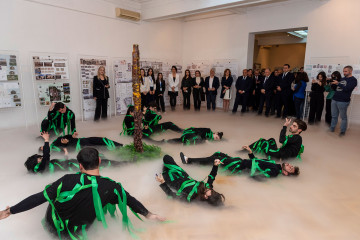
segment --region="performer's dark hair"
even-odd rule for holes
[[[289,175],[298,176],[300,174],[300,170],[299,167],[295,166],[294,169],[294,173],[289,173]]]
[[[130,115],[130,112],[134,112],[134,107],[132,104],[130,107],[129,105],[126,115]]]
[[[42,157],[42,155],[35,154],[29,157],[28,158],[24,164],[28,171],[34,172],[34,169],[37,164],[38,164],[37,159],[40,157]],[[39,170],[41,170],[40,168]]]
[[[218,135],[221,140],[223,136],[223,132],[217,132]]]
[[[210,189],[211,193],[211,195],[206,198],[205,197],[205,193],[208,188],[206,187],[205,187],[204,183],[200,183],[199,187],[198,188],[198,194],[197,199],[199,199],[201,201],[205,201],[211,205],[214,206],[222,206],[225,200],[225,199],[224,195],[219,193],[212,189]]]
[[[303,130],[301,131],[306,131],[307,129],[307,124],[303,121],[300,119],[295,119],[294,122],[297,123],[299,129]]]
[[[89,148],[84,148],[78,153],[77,158],[78,162],[83,166],[85,170],[91,170],[95,169],[99,167],[99,151],[94,148],[87,147]]]
[[[148,106],[151,107],[156,108],[157,106],[156,102],[155,101],[151,101]]]
[[[61,102],[57,102],[55,105],[53,110],[56,111],[57,111],[65,107],[65,104]]]

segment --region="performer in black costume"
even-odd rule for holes
[[[76,159],[50,159],[50,155],[49,134],[45,132],[41,134],[44,140],[44,145],[42,149],[43,151],[43,155],[34,154],[28,158],[24,165],[29,172],[38,173],[50,172],[51,173],[55,171],[79,171],[79,165]],[[100,168],[111,167],[123,165],[127,164],[130,162],[124,161],[121,162],[104,159],[102,157],[100,164]]]
[[[75,115],[65,104],[61,102],[56,102],[58,103],[52,103],[48,112],[47,117],[43,120],[41,124],[41,128],[40,132],[50,132],[48,133],[54,132],[56,136],[61,134],[65,135],[65,129],[67,126],[67,134],[74,134],[76,131]]]
[[[143,129],[143,133],[145,136],[149,136],[154,133],[165,131],[169,129],[176,132],[180,132],[184,131],[172,122],[168,122],[160,123],[159,122],[162,118],[162,116],[157,114],[156,111],[156,104],[155,102],[151,102],[150,104],[149,102],[149,106],[145,111],[143,122],[144,127]]]
[[[218,159],[213,162],[213,167],[209,175],[206,183],[202,181],[197,181],[191,178],[182,168],[177,165],[172,157],[166,154],[163,159],[164,166],[162,174],[156,175],[156,180],[161,183],[160,186],[167,196],[186,201],[191,202],[196,201],[205,202],[213,206],[221,206],[225,200],[225,197],[221,194],[213,190],[213,183],[217,174],[218,169],[218,165],[222,163]],[[170,188],[176,189],[176,193],[171,190]]]
[[[214,134],[210,128],[195,128],[191,127],[184,130],[181,137],[167,140],[162,140],[169,143],[182,143],[187,145],[194,144],[204,143],[207,140],[214,141],[218,141],[222,140],[223,132],[215,132]]]
[[[275,139],[271,138],[267,140],[262,138],[257,141],[249,145],[253,152],[263,153],[270,158],[280,159],[284,159],[296,157],[300,159],[300,155],[304,152],[304,147],[302,144],[302,138],[300,135],[301,132],[306,131],[307,127],[306,123],[299,119],[295,119],[289,129],[291,135],[286,136],[287,127],[290,125],[291,119],[287,118],[280,133],[279,141],[283,145],[278,149]]]
[[[273,161],[265,159],[260,159],[256,158],[251,149],[247,146],[245,146],[244,149],[248,150],[250,159],[243,159],[239,157],[232,157],[224,153],[220,152],[216,152],[212,155],[208,157],[200,158],[194,158],[186,157],[181,151],[180,155],[181,159],[184,164],[197,164],[206,165],[213,164],[214,160],[219,159],[223,164],[223,169],[231,172],[231,174],[239,174],[243,172],[243,170],[250,170],[250,175],[253,176],[262,175],[266,177],[276,177],[281,174],[287,176],[296,176],[300,174],[299,168],[288,163],[277,164]]]
[[[60,137],[59,137],[50,145],[50,149],[56,151],[61,151],[61,148],[63,148],[65,152],[77,150],[77,151],[81,150],[82,147],[89,146],[106,146],[108,150],[114,150],[115,148],[123,146],[123,144],[114,141],[107,138],[98,137],[78,138],[78,133],[74,133],[73,135],[68,135]]]
[[[46,212],[44,226],[51,232],[57,234],[60,238],[82,239],[86,238],[86,230],[91,226],[95,219],[102,222],[102,225],[107,229],[107,225],[104,214],[108,212],[115,217],[116,203],[121,212],[123,226],[131,232],[133,228],[127,214],[127,205],[134,213],[138,213],[149,219],[161,221],[166,219],[150,212],[136,199],[132,196],[123,188],[121,184],[114,181],[109,178],[101,177],[99,170],[100,158],[97,150],[93,148],[85,148],[78,153],[77,158],[80,168],[80,172],[76,174],[69,174],[65,175],[53,183],[45,187],[45,190],[35,194],[25,199],[19,203],[0,212],[0,219],[6,218],[13,214],[24,212],[40,205],[48,201],[49,205]]]

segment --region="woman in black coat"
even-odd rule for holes
[[[224,99],[223,100],[223,110],[228,113],[229,107],[231,96],[231,92],[230,94],[232,84],[233,82],[233,78],[232,78],[230,69],[225,69],[224,74],[223,78],[222,76],[221,84],[222,86],[220,98]]]
[[[94,120],[97,121],[100,119],[100,114],[102,119],[106,119],[107,117],[107,104],[109,96],[109,92],[108,89],[110,88],[108,75],[107,77],[105,74],[105,68],[104,66],[100,66],[98,70],[97,76],[94,76],[93,83],[93,97],[95,101],[96,99],[96,106]]]
[[[165,80],[163,79],[163,75],[162,73],[158,73],[158,74],[156,82],[156,88],[155,92],[157,107],[158,111],[166,112],[165,111],[164,97],[165,87]]]
[[[198,70],[196,71],[195,72],[195,78],[193,78],[193,82],[192,87],[193,85],[193,91],[194,107],[195,111],[200,111],[201,103],[201,95],[203,95],[204,94],[203,89],[205,84],[204,80],[201,76],[201,74],[199,70]]]
[[[326,82],[326,76],[325,72],[321,72],[317,75],[316,79],[312,80],[312,83],[310,95],[310,107],[308,123],[311,125],[311,124],[318,123],[321,121],[322,112],[324,107],[324,94]]]

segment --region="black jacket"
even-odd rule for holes
[[[94,76],[93,85],[93,97],[99,99],[105,99],[109,98],[109,93],[108,88],[107,88],[104,86],[109,84],[109,80],[107,76],[105,79],[106,80],[101,80],[96,76]]]
[[[211,93],[215,95],[217,95],[217,91],[220,85],[219,78],[215,76],[214,77],[213,82],[213,86],[211,86],[215,88],[215,91],[208,91],[209,86],[210,82],[209,79],[210,81],[210,76],[209,76],[205,78],[205,83],[206,93]]]
[[[291,89],[291,85],[295,78],[294,77],[293,73],[289,72],[285,75],[287,76],[284,76],[284,72],[282,75],[279,75],[277,86],[280,86],[282,94],[283,93],[290,93]]]
[[[264,84],[264,82],[266,77],[262,80],[261,84],[261,88],[259,89],[264,89],[265,91],[265,95],[268,96],[272,96],[273,94],[274,87],[275,81],[276,80],[274,75],[271,74],[268,78]]]
[[[220,97],[223,98],[225,94],[225,93],[222,92],[225,90],[224,86],[230,87],[230,89],[229,89],[230,91],[233,81],[233,80],[232,76],[229,76],[227,80],[226,77],[222,77],[221,83],[222,87]]]
[[[252,87],[253,81],[251,77],[246,77],[245,81],[243,76],[241,76],[237,78],[236,84],[237,94],[239,94],[239,90],[245,91],[245,94],[250,94]]]
[[[160,81],[157,80],[156,82],[156,86],[155,95],[158,96],[160,94],[164,94],[165,90],[165,80],[161,80],[161,88],[160,85]]]
[[[193,79],[191,77],[187,78],[184,77],[182,80],[181,85],[181,91],[184,92],[183,89],[183,87],[187,87],[187,93],[191,93],[191,89],[193,84]]]

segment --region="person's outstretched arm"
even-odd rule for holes
[[[291,119],[287,118],[286,119],[282,129],[280,133],[279,142],[282,143],[284,142],[286,138],[286,134],[287,128],[291,121]]]
[[[48,164],[50,160],[50,151],[49,138],[49,134],[46,132],[44,132],[40,134],[42,136],[44,140],[43,151],[43,157],[39,167],[39,171],[44,171],[48,165]]]
[[[220,164],[224,164],[218,159],[215,159],[214,162],[214,164],[210,173],[208,176],[208,180],[207,182],[210,186],[210,188],[213,188],[213,185],[212,185],[215,180],[216,174],[217,176],[218,167]]]

